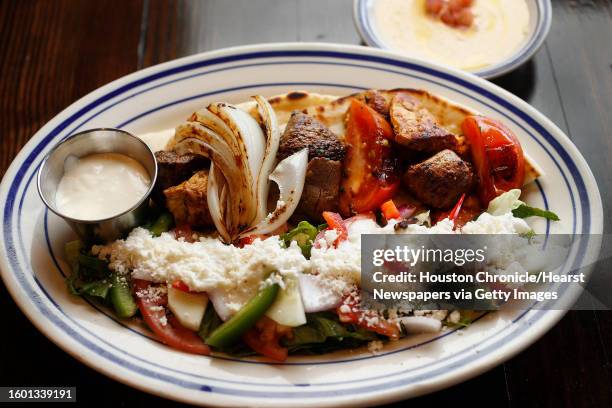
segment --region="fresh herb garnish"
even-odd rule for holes
[[[535,216],[542,217],[552,221],[559,221],[560,219],[556,214],[550,211],[528,206],[524,204],[511,211],[513,215],[518,218],[525,218]]]

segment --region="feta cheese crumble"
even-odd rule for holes
[[[263,240],[257,239],[251,244],[241,248],[223,243],[216,238],[202,237],[192,243],[176,238],[170,233],[164,233],[158,237],[153,237],[147,229],[135,228],[125,240],[119,240],[107,246],[97,246],[93,248],[94,254],[109,261],[109,268],[123,275],[131,273],[132,277],[161,283],[181,280],[193,291],[208,292],[212,300],[221,299],[228,315],[236,312],[256,294],[264,281],[268,284],[282,282],[282,277],[288,275],[311,274],[339,297],[359,284],[361,280],[361,234],[451,234],[456,233],[479,234],[518,234],[528,232],[530,228],[524,220],[515,217],[509,212],[501,215],[481,214],[477,220],[467,223],[460,232],[453,230],[453,223],[446,218],[431,227],[415,224],[395,230],[396,221],[392,220],[384,227],[379,226],[373,219],[365,217],[354,221],[347,226],[348,238],[334,247],[338,234],[335,230],[326,231],[311,251],[311,257],[308,261],[294,241],[288,249],[283,247],[277,235]]]

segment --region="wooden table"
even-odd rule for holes
[[[353,26],[351,0],[196,0],[173,1],[143,0],[13,0],[3,0],[0,4],[0,173],[3,174],[23,144],[52,117],[80,97],[112,80],[141,68],[182,56],[227,46],[272,41],[325,41],[358,44],[360,40]],[[599,184],[603,199],[606,232],[611,232],[612,166],[612,0],[554,0],[554,22],[546,44],[528,64],[495,82],[525,99],[550,118],[569,135],[588,161]],[[433,406],[444,403],[460,406],[481,402],[489,406],[612,407],[612,312],[571,312],[550,332],[528,349],[504,364],[477,378],[452,388],[409,402],[413,406]],[[102,403],[109,406],[139,404],[171,405],[175,403],[145,394],[106,378],[67,355],[36,330],[15,306],[1,284],[0,307],[4,321],[0,345],[0,385],[73,385],[78,387],[78,399],[81,404]]]

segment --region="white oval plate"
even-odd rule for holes
[[[270,44],[227,49],[187,57],[140,71],[106,85],[73,104],[42,128],[19,153],[4,177],[0,190],[2,233],[0,240],[0,265],[4,281],[15,301],[37,328],[74,357],[118,381],[158,395],[195,404],[277,406],[332,406],[377,404],[428,393],[468,379],[503,362],[536,340],[561,318],[564,312],[531,310],[520,313],[489,314],[462,332],[448,331],[436,336],[417,336],[396,343],[375,356],[364,350],[312,357],[294,357],[284,364],[270,364],[253,359],[243,361],[225,356],[205,357],[177,352],[157,342],[136,322],[117,320],[109,310],[68,294],[63,277],[68,271],[62,255],[63,244],[73,236],[66,224],[45,209],[36,192],[35,174],[45,154],[62,139],[82,129],[106,126],[123,128],[136,134],[175,126],[195,110],[212,101],[241,102],[254,94],[273,95],[296,89],[343,95],[367,88],[415,87],[424,89],[504,121],[516,132],[524,147],[546,174],[526,191],[526,200],[535,205],[554,209],[563,221],[550,225],[544,222],[533,225],[538,231],[593,233],[602,232],[602,206],[598,189],[586,162],[568,138],[552,123],[526,103],[490,83],[466,73],[416,61],[376,49],[332,44]]]
[[[487,66],[471,72],[484,78],[494,78],[500,76],[513,70],[529,60],[542,45],[550,30],[552,19],[552,6],[550,0],[527,0],[527,4],[530,17],[528,28],[528,33],[521,47],[513,54],[495,64]],[[373,47],[384,49],[390,49],[378,35],[375,23],[372,18],[377,0],[354,0],[353,9],[353,14],[354,22],[360,35],[365,43]]]

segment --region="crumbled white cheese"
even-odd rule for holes
[[[132,277],[158,282],[182,281],[193,291],[205,291],[222,287],[230,289],[242,286],[259,286],[260,282],[266,278],[269,273],[275,271],[282,275],[288,272],[294,273],[308,270],[308,263],[297,246],[293,245],[286,249],[281,247],[278,237],[272,237],[265,240],[256,239],[253,243],[242,248],[224,244],[217,239],[204,237],[193,243],[177,240],[170,234],[165,233],[158,237],[154,237],[144,228],[137,228],[124,240],[119,240],[106,247],[99,247],[97,251],[99,257],[108,259],[110,268],[117,271],[132,270]]]
[[[203,237],[193,243],[175,239],[172,234],[165,233],[158,237],[153,237],[147,229],[137,228],[124,240],[119,240],[107,246],[96,248],[96,253],[99,257],[109,260],[109,268],[124,273],[131,271],[133,277],[161,283],[181,280],[193,291],[219,292],[232,311],[237,311],[258,292],[261,283],[274,271],[280,276],[309,271],[309,265],[296,243],[285,249],[280,244],[279,237],[271,237],[264,240],[256,239],[253,243],[242,248],[224,244],[216,238]]]
[[[137,297],[142,298],[150,302],[154,303],[160,301],[167,293],[167,288],[164,286],[150,286],[146,288],[139,290],[136,294]]]
[[[365,217],[348,223],[348,238],[334,247],[339,234],[334,230],[328,230],[312,249],[310,260],[306,260],[295,242],[288,248],[283,248],[277,235],[264,240],[258,239],[242,248],[224,244],[216,238],[201,237],[196,242],[190,243],[183,240],[176,240],[172,234],[166,233],[154,238],[147,229],[137,228],[124,240],[119,240],[109,245],[94,247],[94,254],[108,261],[111,269],[125,275],[131,273],[133,277],[161,283],[182,280],[191,290],[209,292],[213,301],[221,299],[229,314],[238,310],[256,294],[264,280],[271,279],[278,283],[282,282],[282,276],[310,273],[338,296],[359,285],[361,274],[361,234],[443,234],[460,233],[453,229],[453,224],[448,218],[431,227],[411,223],[406,228],[395,230],[396,221],[391,221],[384,227],[379,226],[373,219]],[[461,233],[478,234],[518,234],[531,231],[524,220],[513,217],[511,213],[495,216],[484,212],[477,220],[468,223],[462,228]]]

